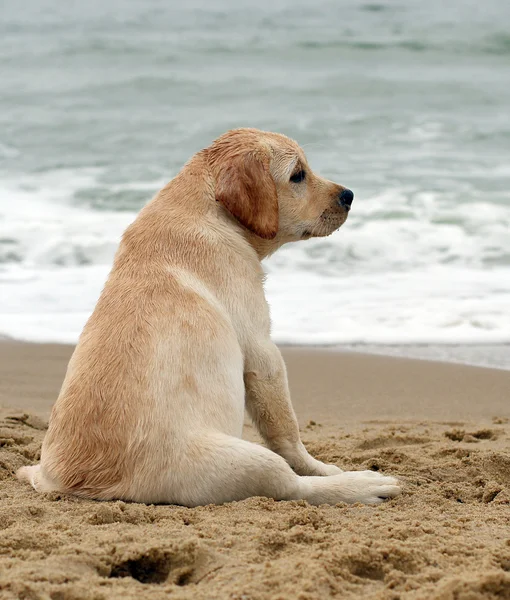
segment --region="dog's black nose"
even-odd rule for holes
[[[351,206],[353,201],[354,195],[354,193],[349,189],[343,189],[339,196],[339,204],[344,207],[350,209]]]

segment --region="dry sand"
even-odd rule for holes
[[[400,476],[406,489],[400,498],[377,507],[360,506],[312,507],[303,502],[284,502],[255,498],[227,505],[190,509],[172,506],[149,506],[120,502],[97,503],[54,494],[42,496],[12,478],[17,467],[37,461],[47,416],[59,388],[71,349],[66,346],[1,343],[0,348],[0,466],[0,598],[68,600],[91,599],[229,598],[238,600],[353,598],[474,600],[480,598],[510,598],[510,372],[437,363],[315,350],[284,349],[293,395],[306,446],[317,457],[351,469],[377,469]],[[246,426],[246,437],[257,439],[252,427]]]

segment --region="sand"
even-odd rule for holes
[[[92,599],[228,598],[234,600],[353,598],[469,600],[510,597],[510,371],[319,350],[284,349],[292,391],[306,446],[315,456],[348,469],[375,469],[400,476],[405,490],[399,498],[377,507],[343,505],[312,507],[303,502],[278,502],[260,497],[226,505],[190,509],[172,506],[149,506],[120,502],[92,502],[55,494],[41,496],[12,477],[17,467],[37,461],[49,411],[58,391],[71,347],[54,345],[39,346],[7,342],[0,344],[0,487],[0,597],[55,600]],[[257,440],[255,430],[247,423],[246,437]]]

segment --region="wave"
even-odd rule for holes
[[[370,39],[360,39],[354,36],[350,39],[336,40],[322,40],[316,39],[312,40],[298,41],[294,44],[295,47],[313,51],[334,50],[343,50],[348,49],[373,52],[401,50],[413,53],[421,53],[428,52],[458,55],[485,55],[508,56],[510,52],[510,35],[504,32],[499,32],[488,36],[484,36],[470,41],[446,39],[442,40],[434,40],[428,36],[422,39],[388,39],[384,40]]]
[[[351,274],[330,278],[303,269],[290,271],[274,268],[270,270],[266,283],[266,292],[272,315],[274,340],[279,343],[320,344],[465,344],[508,343],[510,339],[510,319],[507,312],[510,301],[510,280],[507,269],[478,270],[447,266],[436,266],[401,273],[381,272]],[[87,318],[93,309],[108,273],[109,264],[55,269],[43,268],[18,270],[14,269],[0,270],[0,282],[4,295],[0,311],[0,334],[30,341],[75,343]]]
[[[510,205],[476,201],[459,204],[457,196],[397,187],[359,202],[344,228],[329,238],[284,247],[265,264],[268,275],[266,287],[274,325],[274,339],[281,343],[325,344],[368,343],[501,343],[510,341],[510,276]],[[78,201],[80,190],[95,190],[100,195],[103,176],[100,168],[51,172],[19,182],[4,180],[1,185],[0,204],[0,334],[33,341],[75,342],[101,291],[123,230],[135,216],[135,211],[116,211]],[[154,191],[162,183],[155,180],[132,185],[110,183],[112,193]],[[506,177],[506,171],[495,166],[494,170]]]
[[[20,268],[77,266],[92,264],[110,264],[123,231],[136,215],[132,212],[106,211],[98,212],[85,207],[71,204],[77,191],[95,186],[98,173],[97,169],[82,169],[75,171],[62,170],[25,178],[22,182],[3,180],[0,190],[0,265],[18,264]]]
[[[397,270],[410,270],[430,264],[453,265],[476,268],[510,264],[510,204],[479,199],[477,190],[465,190],[463,201],[451,190],[427,192],[412,186],[384,190],[357,203],[345,227],[332,237],[282,248],[275,268],[283,271],[295,269],[318,270],[324,276],[333,277],[360,270],[371,272]],[[0,181],[0,264],[16,263],[21,266],[61,266],[110,264],[122,232],[143,205],[164,182],[160,178],[135,183],[106,183],[101,168],[53,171],[24,178],[22,183],[16,180]],[[491,171],[481,170],[479,176],[491,181],[497,170],[500,178],[506,179],[507,173],[496,166]]]

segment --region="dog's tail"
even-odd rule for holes
[[[20,481],[24,481],[30,483],[34,489],[38,490],[38,480],[40,477],[40,465],[36,465],[32,466],[24,466],[17,470],[16,476]]]
[[[57,487],[48,482],[41,471],[41,467],[40,464],[37,465],[20,467],[16,473],[16,477],[21,481],[30,483],[35,490],[39,492],[46,492],[55,491]]]

